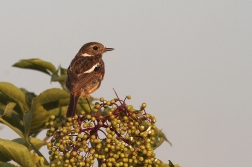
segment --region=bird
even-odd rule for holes
[[[114,50],[114,48],[106,48],[103,44],[96,42],[91,42],[84,44],[71,62],[67,70],[66,88],[67,88],[70,93],[70,99],[68,107],[66,114],[66,117],[74,117],[74,116],[76,112],[76,108],[79,98],[85,96],[87,101],[89,100],[90,94],[97,90],[100,86],[105,74],[105,65],[103,60],[102,57],[105,52]]]

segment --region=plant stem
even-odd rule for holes
[[[6,125],[18,134],[21,138],[25,140],[24,135],[16,128],[10,124],[1,117],[0,118],[0,122],[4,123]]]

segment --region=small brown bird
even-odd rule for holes
[[[92,93],[99,88],[102,80],[103,80],[105,72],[105,65],[102,59],[102,55],[107,51],[111,51],[115,49],[111,48],[107,48],[103,45],[99,43],[95,42],[91,42],[83,45],[78,52],[68,68],[67,73],[67,75],[66,86],[70,93],[70,101],[68,107],[67,114],[66,112],[66,117],[72,117],[74,116],[76,112],[76,108],[78,101],[79,97],[85,96],[87,100],[90,96],[91,92]]]

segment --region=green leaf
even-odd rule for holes
[[[15,112],[11,112],[13,113],[10,115],[3,115],[2,118],[4,120],[8,123],[14,127],[18,129],[23,133],[24,131],[24,126],[23,121],[21,116]]]
[[[24,140],[22,138],[18,138],[11,140],[17,143],[21,144],[27,147],[29,147],[25,141],[26,140]]]
[[[39,161],[41,162],[41,164],[49,165],[49,163],[46,159],[36,147],[30,142],[30,145],[35,152],[35,153],[41,157],[43,157],[43,162]]]
[[[158,166],[159,167],[173,167],[168,164],[166,164],[160,160],[159,159],[160,163]]]
[[[168,159],[169,163],[169,166],[171,167],[175,167],[171,161],[169,160]]]
[[[90,111],[91,113],[90,108],[87,101],[85,97],[81,97],[81,99],[80,97],[77,105],[77,112],[81,111],[85,111],[86,113],[90,113]],[[92,97],[90,97],[89,100],[89,102],[92,109],[94,106],[94,104],[92,103],[90,103],[96,99]]]
[[[66,75],[67,73],[67,69],[66,68],[62,68],[61,66],[59,67],[60,71],[60,75]]]
[[[46,142],[37,138],[32,138],[34,137],[30,138],[30,142],[37,148],[39,148],[47,144]],[[27,147],[28,149],[29,147],[26,141],[21,138],[17,138],[13,140],[11,141],[13,141],[23,145]]]
[[[40,138],[30,138],[30,142],[37,148],[39,148],[45,145],[47,145],[47,142],[44,141],[39,139]]]
[[[35,161],[36,165],[36,166],[41,167],[50,167],[46,165],[45,166],[45,161],[43,157],[39,156],[36,154],[31,152],[31,156],[34,163]]]
[[[164,141],[166,141],[171,145],[172,145],[171,142],[169,142],[162,131],[158,129],[155,129],[155,137],[154,135],[155,139],[152,145],[152,146],[154,150],[160,146]]]
[[[63,75],[59,76],[55,74],[53,74],[51,80],[51,81],[56,82],[63,82],[64,83],[66,81],[67,75]]]
[[[0,151],[0,162],[7,162],[10,161],[11,159],[7,158],[3,153],[1,153],[1,151]],[[0,163],[0,164],[2,164]],[[0,166],[2,166],[0,165]]]
[[[48,109],[49,115],[62,116],[64,117],[66,114],[66,113],[68,106],[67,107],[69,100],[70,99],[67,99],[67,103],[65,103],[65,106],[61,105],[59,105],[63,107],[60,107],[56,108],[49,110]],[[83,111],[85,111],[85,113],[90,113],[90,109],[88,104],[87,103],[79,102],[77,105],[76,113],[77,111],[77,113]],[[95,105],[91,104],[90,103],[91,107]]]
[[[17,124],[15,121],[13,125],[13,122],[14,118],[16,120],[21,120],[20,117],[16,117],[15,118],[16,114],[17,113],[13,112],[13,108],[15,107],[16,103],[11,102],[7,104],[4,110],[4,113],[0,119],[0,122],[4,123],[6,125],[13,130],[18,134],[22,136],[24,135],[21,133],[23,129],[23,125],[21,124]],[[21,121],[18,122],[21,123]],[[17,126],[17,127],[15,126],[16,124]],[[13,114],[13,118],[12,116]]]
[[[63,106],[65,107],[59,107],[48,111],[49,113],[49,115],[62,116],[63,118],[66,114],[67,108],[67,106]]]
[[[1,109],[3,109],[4,110],[6,106],[9,102],[14,102],[14,100],[10,98],[10,97],[6,95],[1,92],[0,93],[0,97]],[[16,106],[16,110],[17,108],[18,107],[20,106]],[[22,113],[22,111],[20,110],[21,115]]]
[[[15,127],[5,120],[4,117],[0,117],[0,122],[4,123],[6,125],[14,131],[22,138],[24,138],[24,136],[21,130],[21,133],[20,130]]]
[[[32,114],[31,131],[32,132],[34,132],[42,128],[44,124],[48,119],[50,115],[47,111],[50,109],[58,108],[61,100],[64,100],[69,98],[69,94],[66,91],[59,88],[52,88],[43,92],[33,99],[31,107]]]
[[[160,138],[167,142],[172,146],[172,143],[170,142],[162,131],[163,130],[159,130],[157,129],[155,133],[157,133],[159,138]]]
[[[66,91],[59,88],[52,88],[47,90],[46,90],[37,96],[37,102],[38,102],[42,105],[44,105],[48,103],[58,101],[62,99],[66,99],[69,98],[69,94]]]
[[[11,117],[13,110],[13,109],[16,105],[16,103],[11,102],[7,104],[5,108],[4,113],[3,115],[9,117]]]
[[[31,157],[29,150],[24,146],[13,141],[0,139],[0,152],[3,154],[8,158],[16,162],[20,165],[22,166],[29,167],[34,166],[34,164]]]
[[[30,129],[32,121],[32,110],[31,110],[25,114],[23,118],[24,126],[24,132],[25,140],[28,141],[28,137],[30,132]]]
[[[30,107],[33,98],[37,96],[34,92],[30,92],[23,88],[20,88],[20,89],[25,95],[26,102]]]
[[[59,82],[63,89],[66,90],[67,90],[65,83],[67,78],[67,69],[63,68],[60,66],[59,67],[56,72],[51,75],[51,82]]]
[[[26,102],[24,93],[18,88],[12,84],[7,82],[0,82],[0,92],[1,92],[14,100],[18,103],[21,108],[23,112],[23,113],[27,111],[28,110],[28,106]]]
[[[63,68],[60,66],[59,67],[56,72],[52,74],[51,79],[51,81],[55,82],[56,81],[60,82],[61,83],[65,83],[67,76],[67,69]]]
[[[30,135],[33,132],[35,132],[42,129],[45,122],[49,119],[49,115],[48,113],[41,104],[40,105],[38,98],[39,100],[38,96],[34,98],[31,105],[32,118],[30,129]]]
[[[27,59],[25,60],[21,60],[13,65],[13,67],[23,68],[28,69],[36,70],[50,75],[56,72],[56,68],[55,67],[52,63],[38,59]]]
[[[16,167],[14,164],[2,162],[0,160],[0,166],[3,167]]]

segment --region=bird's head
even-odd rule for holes
[[[81,48],[79,52],[81,56],[88,57],[90,56],[101,55],[107,51],[111,51],[115,49],[111,48],[106,48],[103,44],[96,42],[90,42],[85,44],[81,47]]]

